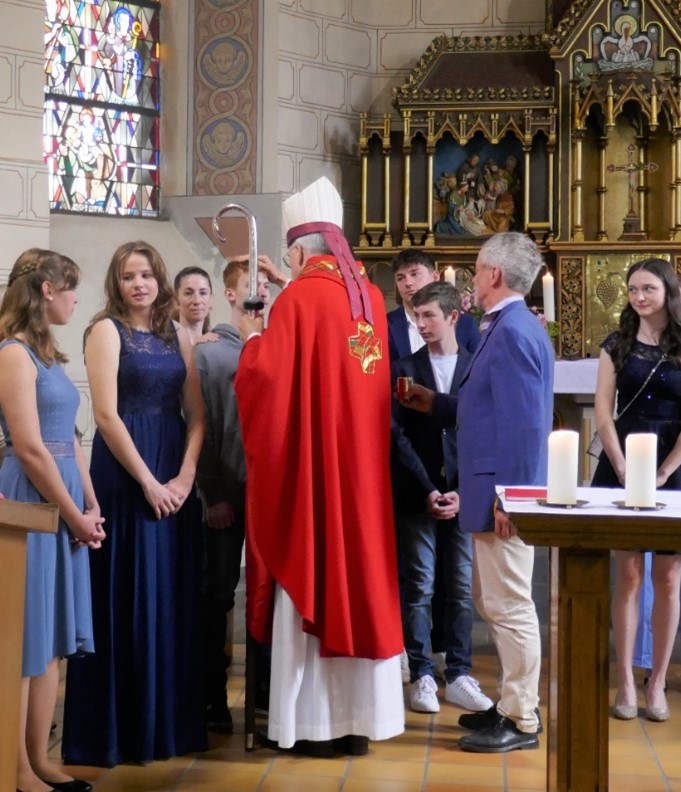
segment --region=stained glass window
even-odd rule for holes
[[[159,2],[155,0],[138,0],[134,3],[111,0],[46,0],[45,33],[45,64],[44,154],[49,173],[51,210],[134,216],[157,216],[159,196]]]

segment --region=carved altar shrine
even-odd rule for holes
[[[633,261],[652,256],[666,257],[681,269],[681,0],[547,0],[547,31],[541,36],[438,37],[431,43],[404,83],[392,89],[395,112],[376,119],[361,115],[359,145],[362,162],[362,216],[357,255],[367,263],[388,263],[402,247],[417,246],[427,249],[441,266],[454,265],[460,285],[467,289],[479,247],[490,234],[510,229],[530,233],[540,245],[557,284],[558,354],[569,360],[597,354],[600,341],[615,327],[626,298],[624,275]],[[541,308],[541,287],[536,285],[529,300]]]

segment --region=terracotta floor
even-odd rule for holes
[[[113,769],[73,768],[75,775],[92,781],[97,792],[304,792],[522,792],[545,789],[545,740],[536,751],[516,751],[504,756],[487,756],[461,752],[456,739],[464,733],[456,726],[461,710],[443,701],[440,714],[433,716],[407,712],[407,729],[402,736],[386,742],[371,744],[368,757],[318,760],[285,756],[260,747],[248,754],[243,749],[243,647],[236,646],[228,697],[235,720],[235,734],[229,736],[211,735],[209,752],[154,763],[146,767],[120,766]],[[651,723],[641,718],[628,722],[610,720],[610,792],[681,792],[681,665],[670,668],[668,697],[672,716],[667,723]],[[496,659],[488,655],[475,657],[475,671],[488,694],[493,692],[496,675]],[[60,755],[59,727],[52,750],[55,757]],[[645,705],[641,694],[638,705]]]

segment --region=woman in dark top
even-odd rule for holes
[[[591,484],[603,487],[623,486],[625,474],[625,439],[629,433],[650,432],[658,436],[657,488],[681,489],[681,298],[678,279],[670,263],[660,259],[648,259],[632,265],[627,274],[629,303],[622,312],[619,329],[604,341],[600,355],[595,403],[596,425],[604,448]],[[631,719],[637,716],[637,695],[632,667],[634,646],[639,616],[638,600],[643,577],[644,555],[634,551],[616,551],[616,577],[612,605],[612,617],[617,658],[618,683],[613,715],[621,719]],[[681,555],[656,553],[653,560],[652,577],[655,596],[652,617],[653,643],[653,668],[646,687],[646,717],[652,720],[667,720],[669,713],[665,693],[665,678],[679,622],[679,593],[681,578]],[[618,413],[625,412],[618,420],[612,419],[616,403]]]

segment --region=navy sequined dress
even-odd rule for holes
[[[93,441],[91,475],[108,534],[102,549],[90,554],[96,655],[69,661],[64,718],[63,755],[67,764],[111,766],[124,762],[144,762],[207,749],[202,679],[199,607],[202,556],[200,504],[192,492],[178,514],[157,520],[140,487],[111,453],[99,431]],[[176,338],[169,342],[152,333],[128,330],[116,322],[121,344],[118,378],[118,412],[140,455],[158,481],[165,483],[178,474],[184,452],[186,427],[181,412],[181,394],[187,371]]]
[[[666,360],[661,363],[644,389],[622,416],[616,422],[616,428],[623,451],[625,446],[625,439],[630,433],[645,432],[655,433],[658,437],[658,467],[670,452],[681,432],[681,368]],[[621,411],[637,393],[655,365],[663,355],[661,348],[636,341],[616,377],[617,399],[617,412]],[[621,486],[607,456],[603,451],[592,481],[592,486],[609,487]],[[667,489],[681,489],[681,467],[672,473],[662,488]],[[610,354],[620,335],[619,330],[607,337],[601,347]]]

